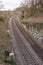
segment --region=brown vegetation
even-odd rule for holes
[[[7,34],[8,27],[8,23],[10,15],[9,15],[5,12],[0,12],[0,65],[6,65],[3,61],[3,60],[5,57],[4,58],[5,54],[4,56],[4,51],[7,50],[11,52],[12,50],[11,49],[12,47],[11,46],[10,37],[8,33]],[[8,63],[8,65],[9,65],[9,64]]]

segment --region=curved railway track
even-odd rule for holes
[[[35,48],[38,47],[36,48],[40,50],[40,48],[36,43],[31,37],[29,34],[28,36],[28,34],[25,30],[21,25],[22,24],[19,24],[15,19],[14,21],[14,17],[11,21],[13,22],[11,22],[12,26],[12,30],[16,40],[17,44],[17,46],[18,46],[21,53],[21,56],[24,58],[25,62],[24,60],[25,63],[21,65],[40,65],[39,63],[35,62],[34,58],[32,56],[29,52],[22,39],[19,34],[19,33],[16,29],[16,25],[17,27],[22,34],[30,44],[36,53],[35,49],[36,50]],[[35,44],[36,46],[34,49]],[[38,50],[37,54],[39,52]],[[43,51],[42,48],[41,50]],[[42,65],[43,65],[42,63],[41,65]]]
[[[30,44],[34,51],[35,51],[42,61],[43,61],[43,49],[38,46],[36,41],[29,35],[23,27],[24,26],[22,26],[17,22],[15,22],[17,26],[22,33],[26,39]]]
[[[13,30],[17,43],[19,48],[22,53],[22,55],[23,55],[26,62],[26,65],[37,65],[39,64],[36,64],[32,57],[28,51],[21,38],[16,30],[16,28],[14,31],[15,26],[14,28],[14,24],[12,24],[13,28]]]

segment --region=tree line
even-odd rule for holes
[[[41,12],[42,14],[43,12],[43,0],[25,0],[21,3],[21,7],[24,7],[23,11],[22,9],[22,13],[21,17],[24,18],[24,17],[27,18],[32,16]]]

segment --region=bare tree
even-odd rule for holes
[[[0,0],[0,9],[4,9],[4,6],[2,1]]]

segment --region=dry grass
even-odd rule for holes
[[[16,62],[13,63],[15,64],[6,63],[5,64],[3,60],[5,59],[5,53],[4,55],[5,51],[6,50],[10,52],[12,52],[12,44],[11,39],[8,32],[7,32],[9,28],[8,27],[8,22],[10,18],[13,14],[13,13],[9,11],[4,11],[6,12],[2,11],[4,12],[0,12],[0,65],[16,65]],[[11,58],[10,60],[12,60]],[[1,21],[1,19],[2,19],[2,20]],[[9,58],[9,57],[8,56],[8,58]],[[7,59],[6,58],[6,60],[7,60]]]
[[[10,37],[8,33],[7,32],[8,27],[7,22],[4,22],[0,21],[0,65],[5,65],[3,61],[4,57],[4,51],[6,50],[11,51],[11,46]]]

